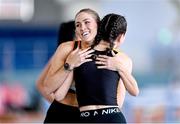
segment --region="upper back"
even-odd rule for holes
[[[92,62],[87,62],[76,68],[75,68],[74,72],[74,76],[76,88],[77,97],[79,104],[79,106],[90,105],[109,105],[107,104],[115,105],[117,104],[116,97],[116,93],[118,82],[120,77],[118,73],[117,72],[106,69],[98,69],[96,63],[95,65],[95,61],[90,61]],[[97,50],[93,53],[97,55],[98,54],[112,56],[112,54],[105,51],[97,51]]]

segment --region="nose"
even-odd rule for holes
[[[82,32],[86,27],[85,24],[82,24],[80,28],[81,28]]]

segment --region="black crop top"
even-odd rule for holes
[[[95,61],[90,61],[92,62],[87,62],[76,68],[75,67],[74,74],[75,84],[77,97],[78,103],[81,108],[81,106],[90,105],[117,105],[117,90],[118,82],[120,78],[120,76],[117,71],[113,71],[106,69],[97,69],[97,64],[96,66]],[[112,56],[112,54],[107,52],[108,51],[99,51],[95,50],[94,55],[100,55],[98,54]]]

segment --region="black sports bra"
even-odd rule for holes
[[[74,74],[75,84],[77,97],[78,103],[81,108],[81,106],[90,105],[117,105],[117,89],[120,76],[118,73],[118,72],[105,69],[97,69],[97,65],[95,63],[95,56],[99,55],[105,55],[112,56],[111,52],[109,53],[108,54],[107,50],[103,51],[99,51],[95,50],[93,58],[94,60],[90,62],[87,62],[76,68],[75,67]]]

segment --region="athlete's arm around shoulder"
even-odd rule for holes
[[[50,94],[54,92],[60,87],[61,87],[61,86],[70,73],[73,73],[73,71],[68,71],[64,69],[64,62],[65,62],[67,57],[71,51],[72,51],[74,46],[74,42],[70,41],[68,42],[62,43],[57,49],[51,61],[51,65],[47,74],[47,76],[43,84],[45,89],[46,94]]]
[[[126,89],[131,95],[136,96],[139,94],[139,89],[136,81],[133,75],[132,74],[132,64],[133,66],[131,58],[126,55],[125,53],[119,52],[118,55],[120,59],[121,57],[121,60],[124,60],[119,64],[119,68],[118,71],[121,76],[122,81]]]
[[[52,58],[51,58],[43,69],[38,78],[36,81],[36,87],[37,89],[41,94],[44,98],[47,98],[45,99],[52,103],[54,99],[54,94],[53,93],[48,95],[47,95],[44,91],[43,83],[47,75],[48,71],[50,67],[51,61]]]

